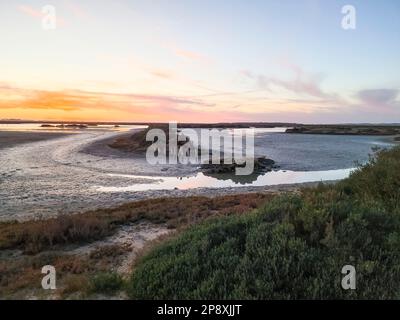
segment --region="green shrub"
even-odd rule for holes
[[[356,170],[350,177],[335,185],[323,185],[302,191],[301,195],[285,195],[275,198],[265,206],[248,215],[232,216],[211,220],[191,228],[176,238],[155,248],[140,260],[130,281],[128,291],[132,298],[151,299],[340,299],[400,298],[400,147],[389,150],[380,151],[365,165]],[[355,266],[357,273],[357,290],[346,290],[341,289],[342,267],[348,264]]]
[[[122,289],[123,285],[123,280],[121,276],[119,274],[115,273],[100,273],[98,274],[93,276],[90,280],[90,291],[96,293],[105,293],[110,294]]]

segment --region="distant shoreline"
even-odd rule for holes
[[[237,122],[212,122],[208,123],[190,122],[178,122],[178,126],[189,128],[211,127],[220,128],[237,128],[235,127],[248,128],[252,127],[259,128],[284,127],[293,127],[297,126],[308,127],[339,127],[337,126],[346,127],[396,127],[400,128],[400,123],[346,123],[318,124],[290,122],[258,122],[241,121]],[[57,121],[53,120],[34,120],[12,119],[0,119],[0,124],[76,124],[99,125],[165,125],[169,123],[167,122],[120,121],[65,121],[61,120]]]
[[[376,136],[395,136],[400,135],[400,126],[392,125],[385,125],[387,126],[379,125],[299,125],[287,129],[285,133],[296,134],[315,134],[338,135],[353,135]]]
[[[260,128],[285,127],[291,127],[297,125],[301,125],[296,123],[282,122],[228,122],[208,123],[178,122],[178,127],[193,128],[211,127],[216,128],[247,128],[251,127]],[[24,120],[0,120],[0,124],[34,124],[55,125],[60,124],[69,125],[86,125],[90,126],[97,125],[152,125],[150,126],[168,125],[168,122],[132,122],[106,121],[108,122],[100,121],[46,121]]]

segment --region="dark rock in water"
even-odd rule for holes
[[[56,125],[57,128],[67,128],[72,129],[70,128],[75,129],[84,129],[88,128],[88,125],[82,124],[59,124],[61,125]]]
[[[275,161],[271,159],[269,159],[264,156],[265,157],[259,157],[255,159],[254,167],[254,171],[257,172],[267,172],[271,171],[276,168]]]
[[[275,161],[271,159],[269,159],[265,157],[260,157],[256,159],[256,163],[257,163],[262,166],[269,167],[267,166],[271,167],[275,165]]]
[[[237,168],[245,167],[247,163],[241,164],[237,164],[234,160],[232,164],[224,164],[226,163],[214,164],[210,163],[201,165],[202,172],[213,174],[219,174],[234,173]],[[263,157],[259,157],[254,160],[254,173],[258,173],[267,172],[271,171],[276,168],[274,160]]]
[[[238,167],[242,166],[235,163],[232,164],[203,164],[201,167],[201,168],[204,172],[211,173],[232,173],[234,172],[236,167]]]

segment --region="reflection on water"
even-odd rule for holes
[[[355,162],[364,163],[369,159],[373,147],[389,148],[394,145],[390,137],[380,136],[357,136],[323,135],[312,134],[308,135],[300,134],[270,133],[260,133],[256,131],[255,138],[255,153],[258,155],[264,155],[268,158],[272,159],[283,169],[295,171],[310,171],[333,170],[355,167]]]
[[[218,173],[216,174],[204,172],[203,174],[207,177],[209,177],[220,180],[225,181],[231,181],[237,184],[245,185],[248,184],[255,182],[262,173],[256,173],[249,175],[237,175],[230,173]]]
[[[200,188],[223,188],[236,187],[267,186],[283,184],[288,184],[321,181],[325,181],[343,179],[349,176],[350,172],[355,169],[340,169],[338,170],[316,171],[284,171],[282,170],[270,172],[257,176],[251,177],[242,176],[243,180],[238,182],[239,177],[232,174],[230,178],[226,175],[220,179],[222,175],[218,175],[218,179],[214,176],[207,176],[202,173],[189,177],[156,177],[146,176],[124,175],[110,174],[110,176],[114,176],[138,179],[146,179],[153,180],[153,183],[139,184],[132,184],[131,186],[117,187],[109,187],[99,186],[95,188],[99,192],[130,192],[150,190],[165,190],[180,189],[182,190]]]

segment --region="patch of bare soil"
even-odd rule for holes
[[[85,245],[71,251],[72,254],[76,255],[93,257],[99,257],[103,255],[108,256],[113,256],[112,249],[122,250],[122,253],[114,264],[110,271],[114,271],[122,275],[127,275],[131,271],[133,262],[140,251],[150,242],[164,235],[171,233],[171,229],[164,225],[157,225],[143,221],[144,222],[133,223],[133,224],[121,226],[115,234],[102,240]]]

